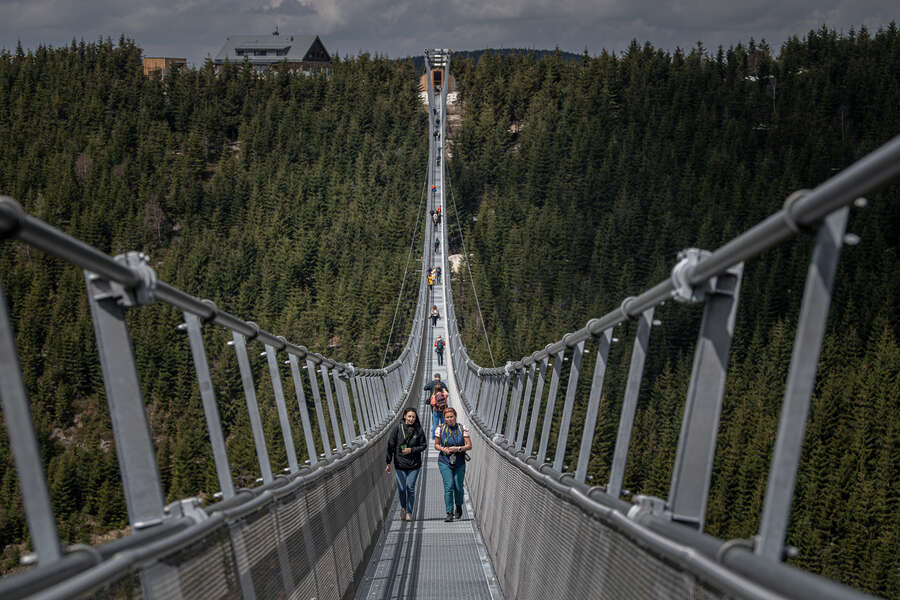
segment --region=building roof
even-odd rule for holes
[[[275,33],[270,35],[234,35],[227,37],[224,45],[214,59],[213,63],[223,63],[227,60],[236,63],[241,63],[246,57],[253,64],[275,64],[283,61],[294,62],[330,62],[330,57],[317,35],[287,35]]]

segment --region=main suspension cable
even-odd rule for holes
[[[486,343],[491,361],[492,367],[496,366],[492,352],[488,334],[486,329],[485,322],[480,306],[469,262],[469,255],[465,246],[463,231],[459,217],[459,212],[455,201],[455,197],[450,179],[449,169],[445,169],[445,173],[448,189],[449,189],[454,211],[456,218],[462,245],[463,253],[463,259],[466,265],[469,275],[477,310],[482,326]]]
[[[418,229],[420,219],[423,213],[423,207],[427,186],[427,175],[424,183],[423,183],[419,206],[417,212],[417,217],[411,240],[411,243],[401,285],[388,339],[384,353],[381,368],[384,368],[386,358],[390,345],[395,324],[402,299],[410,262],[415,245]]]

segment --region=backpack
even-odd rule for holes
[[[431,401],[431,405],[434,410],[441,412],[446,409],[447,405],[447,401],[448,395],[446,392],[441,392],[440,394],[436,393],[432,395]]]
[[[442,352],[444,349],[445,344],[443,340],[439,340],[435,342],[435,347],[438,352]]]

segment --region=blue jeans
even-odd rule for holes
[[[454,511],[454,500],[456,506],[462,507],[464,499],[463,492],[464,479],[466,467],[464,459],[459,454],[457,465],[453,468],[448,464],[438,461],[438,466],[442,477],[444,490],[444,497],[446,512],[450,513]]]
[[[444,416],[442,412],[432,410],[432,427],[430,432],[427,437],[432,443],[435,436],[434,433],[438,426],[442,425],[444,422]]]
[[[397,483],[400,506],[409,513],[413,513],[415,494],[415,486],[420,469],[404,470],[394,468]]]

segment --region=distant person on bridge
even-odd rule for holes
[[[400,506],[400,519],[411,521],[414,507],[415,491],[415,485],[422,463],[421,454],[426,449],[427,443],[425,434],[414,408],[407,407],[404,411],[402,420],[392,432],[388,441],[386,473],[390,473],[391,462],[394,463]]]
[[[436,351],[438,361],[438,365],[443,365],[443,354],[445,347],[445,342],[440,334],[434,343],[435,353]]]
[[[439,250],[440,246],[440,239],[437,237],[435,237],[434,244],[434,251],[436,254]]]
[[[466,463],[468,458],[466,452],[472,448],[469,430],[457,422],[457,414],[455,408],[447,407],[444,413],[444,423],[436,427],[434,431],[434,447],[439,452],[438,465],[443,481],[445,506],[447,515],[444,522],[451,522],[461,518],[464,499],[463,489]]]
[[[437,321],[440,317],[440,315],[436,305],[433,305],[432,309],[431,310],[430,317],[432,321],[432,326],[435,327]],[[438,273],[438,278],[439,276],[439,271]]]
[[[441,279],[442,271],[440,265],[436,266],[434,271],[436,283],[439,284],[441,283]]]
[[[444,411],[447,407],[447,403],[449,396],[449,394],[440,382],[435,382],[434,387],[434,392],[430,400],[430,404],[432,411],[432,428],[435,428],[444,423]]]
[[[427,283],[429,288],[429,292],[433,291],[433,286],[435,282],[435,278],[433,273],[429,270],[428,272],[427,279]]]
[[[424,385],[424,390],[433,394],[434,388],[435,386],[442,387],[441,377],[440,373],[434,373],[433,380]]]
[[[432,221],[434,226],[438,225],[440,220],[440,216],[438,212],[432,211],[431,214]]]

